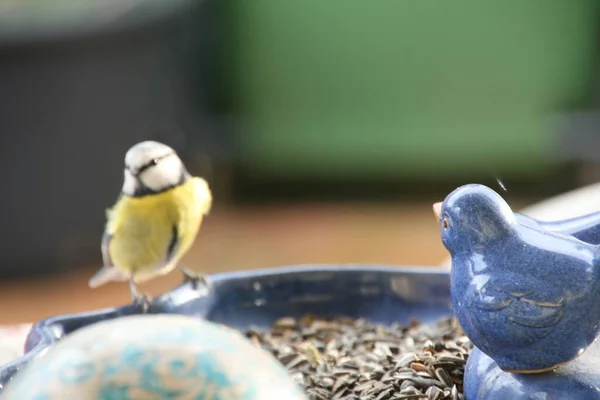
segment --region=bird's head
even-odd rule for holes
[[[444,201],[433,205],[435,216],[441,224],[441,231],[442,241],[447,250],[452,254],[481,250],[487,244],[511,233],[515,223],[515,217],[509,206],[499,194],[484,185],[472,184],[460,187],[448,195]]]
[[[160,192],[183,183],[189,178],[189,174],[181,160],[172,148],[164,144],[153,141],[145,141],[132,146],[127,152],[125,156],[124,183],[123,183],[122,192],[127,195],[137,197]]]

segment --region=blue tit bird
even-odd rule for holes
[[[443,202],[434,204],[434,211],[441,225],[441,238],[452,259],[451,276],[451,300],[455,315],[462,328],[474,345],[494,360],[502,370],[511,372],[534,373],[547,371],[575,358],[595,340],[600,330],[600,288],[599,247],[579,240],[571,236],[551,231],[531,223],[523,223],[517,218],[503,198],[491,189],[482,185],[465,185],[450,193]]]
[[[146,307],[148,300],[145,295],[140,295],[136,288],[137,284],[168,273],[177,267],[187,279],[195,284],[204,281],[203,277],[177,264],[194,242],[203,219],[211,211],[212,197],[208,184],[204,179],[190,175],[175,151],[167,145],[153,141],[145,141],[135,145],[128,150],[125,156],[124,180],[121,193],[115,205],[107,211],[107,221],[101,243],[101,249],[104,266],[89,280],[89,286],[93,289],[109,282],[129,281],[131,294],[135,302],[142,302]]]

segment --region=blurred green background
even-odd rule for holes
[[[220,11],[224,24],[228,89],[234,112],[241,118],[236,133],[237,153],[247,174],[272,179],[303,178],[318,179],[378,178],[450,178],[458,176],[474,179],[500,172],[503,177],[539,175],[557,167],[559,127],[555,118],[590,101],[597,67],[598,2],[594,0],[420,1],[379,0],[375,2],[321,1],[311,0],[286,2],[274,0],[224,1]]]

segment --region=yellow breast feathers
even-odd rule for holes
[[[122,196],[117,203],[107,214],[109,218],[106,228],[106,234],[109,238],[106,248],[112,265],[127,277],[132,276],[137,283],[156,275],[169,272],[189,249],[194,242],[204,215],[209,213],[212,203],[212,195],[206,182],[202,178],[194,177],[181,185],[160,193],[141,197]]]

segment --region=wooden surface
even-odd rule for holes
[[[439,227],[434,218],[430,202],[396,205],[313,205],[223,210],[216,209],[205,221],[195,246],[185,258],[183,264],[198,271],[211,272],[311,263],[363,263],[405,265],[438,265],[447,254],[439,239]],[[87,287],[87,280],[100,265],[100,253],[98,263],[66,275],[42,279],[0,282],[0,324],[8,324],[35,321],[48,316],[121,305],[129,301],[128,284],[114,283],[93,290]],[[140,287],[151,294],[158,294],[179,284],[182,278],[180,273],[174,272]]]

